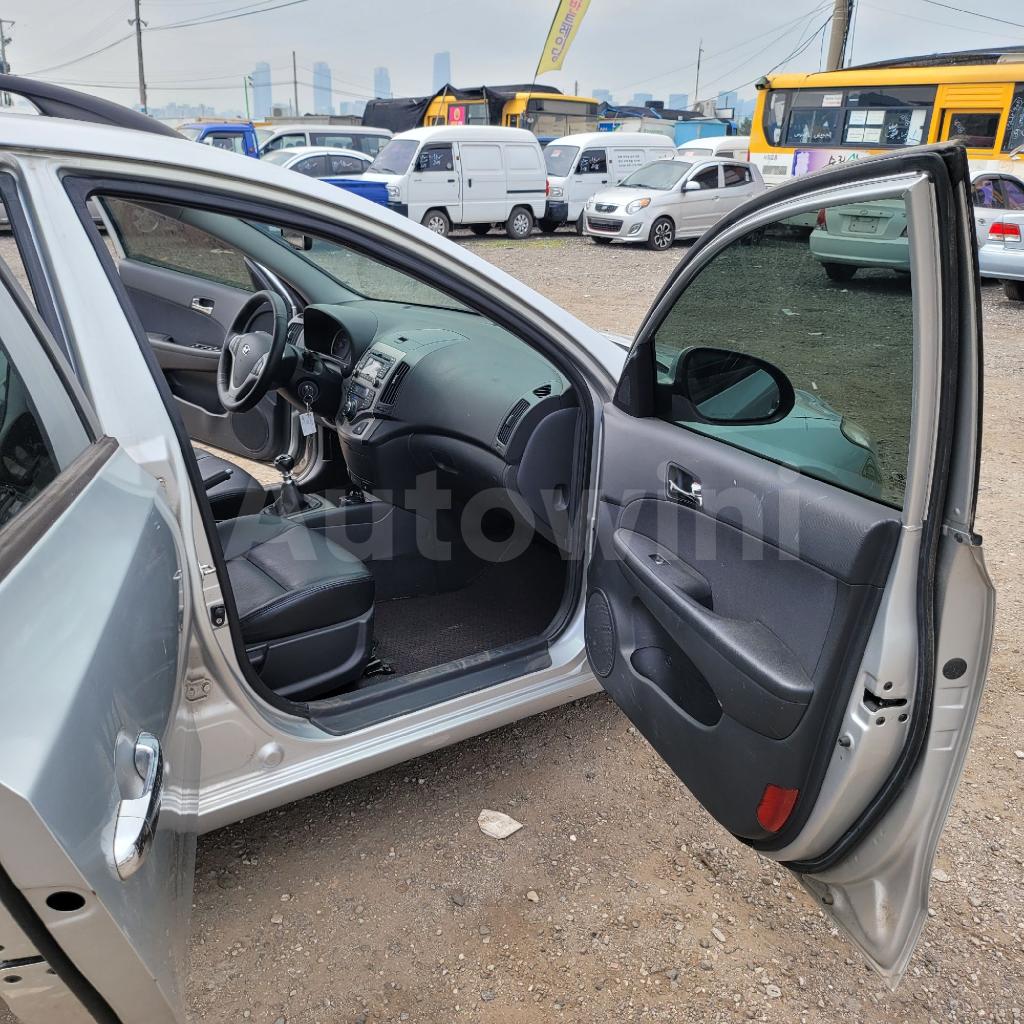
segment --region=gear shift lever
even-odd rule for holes
[[[274,464],[282,476],[282,483],[278,496],[268,509],[270,513],[284,517],[294,514],[302,510],[306,503],[291,474],[294,464],[294,458],[289,454],[285,453],[275,457]]]

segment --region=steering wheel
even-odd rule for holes
[[[255,293],[248,299],[238,312],[226,333],[218,364],[217,377],[218,396],[226,411],[243,412],[254,408],[272,387],[281,364],[286,345],[288,324],[288,310],[282,297],[274,291],[264,290]],[[274,318],[273,333],[248,330],[255,315],[265,306],[270,306]]]

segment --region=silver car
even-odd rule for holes
[[[615,187],[598,193],[588,200],[584,208],[584,233],[598,242],[642,242],[649,248],[660,251],[668,250],[677,239],[697,237],[744,202],[763,191],[765,187],[758,168],[747,162],[714,158],[689,157],[655,161],[631,173]]]
[[[1024,302],[1024,244],[1021,239],[1024,228],[1024,181],[1007,174],[983,174],[974,179],[972,190],[979,256],[979,269],[982,277],[997,279],[1002,283],[1006,298]]]
[[[931,862],[956,788],[982,694],[992,635],[994,597],[973,523],[980,432],[980,339],[970,318],[943,317],[951,288],[968,308],[976,299],[966,157],[958,147],[911,150],[798,180],[756,200],[693,247],[672,273],[629,351],[461,247],[327,184],[148,131],[141,115],[105,110],[114,127],[41,117],[5,119],[1,180],[32,299],[0,265],[0,726],[0,994],[21,1021],[181,1022],[195,836],[604,688],[723,829],[800,877],[816,910],[829,916],[890,985],[899,982],[925,923]],[[745,245],[751,233],[805,211],[890,197],[908,203],[913,287],[859,299],[825,284],[803,238]],[[796,391],[815,396],[874,436],[887,487],[820,461],[803,466],[765,428],[808,414]],[[239,455],[278,466],[279,482],[269,488],[240,469]],[[781,292],[751,293],[751,273],[769,258]],[[855,314],[869,318],[870,339],[844,334]],[[86,209],[98,202],[109,234],[102,239]]]

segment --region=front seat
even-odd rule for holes
[[[237,465],[200,448],[192,446],[202,479],[216,520],[221,521],[260,511],[269,501],[266,491],[255,478]]]
[[[217,525],[249,659],[265,684],[282,696],[301,701],[338,691],[360,677],[371,656],[373,628],[374,578],[362,561],[321,534],[291,520],[267,514],[240,517]]]

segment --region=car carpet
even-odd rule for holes
[[[374,634],[379,643],[374,653],[393,668],[395,675],[404,675],[537,636],[550,624],[560,604],[564,590],[566,567],[556,547],[537,541],[515,560],[491,564],[468,585],[457,591],[378,602],[376,607]]]

